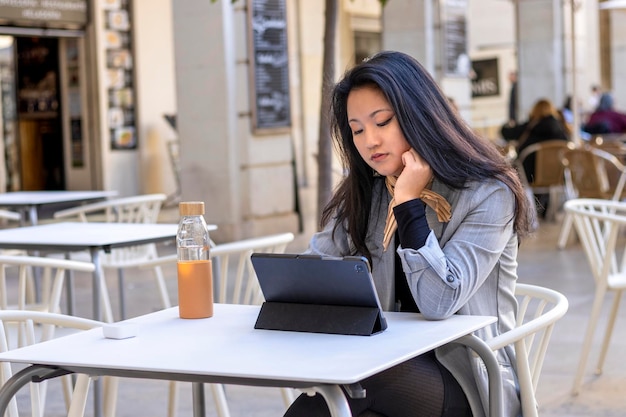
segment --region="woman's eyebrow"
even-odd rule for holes
[[[373,118],[378,113],[387,111],[389,112],[393,112],[391,109],[387,108],[381,108],[383,109],[378,109],[373,111],[373,112],[368,115],[369,118]],[[355,118],[352,118],[348,119],[348,121],[349,123],[354,122],[359,122],[359,120]]]

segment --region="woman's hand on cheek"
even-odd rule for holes
[[[413,199],[420,197],[422,190],[426,187],[433,177],[432,170],[427,162],[423,160],[415,150],[411,148],[402,155],[404,168],[397,180],[394,192],[394,197],[397,205]]]

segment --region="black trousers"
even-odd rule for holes
[[[360,399],[353,399],[347,396],[349,404],[353,417],[471,417],[471,411],[466,397],[458,383],[450,373],[437,360],[433,351],[405,362],[362,381],[361,385],[366,391],[366,398]],[[330,413],[325,401],[321,395],[309,396],[303,393],[294,402],[286,412],[285,417],[329,417]]]

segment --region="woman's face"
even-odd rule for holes
[[[402,132],[393,110],[380,90],[376,87],[368,86],[354,89],[349,93],[347,100],[347,109],[348,121],[353,134],[353,141],[360,155],[368,165],[381,175],[386,176],[398,176],[403,170],[402,154],[411,148]]]

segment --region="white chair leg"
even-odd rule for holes
[[[614,295],[614,299],[612,305],[609,318],[606,329],[604,338],[601,346],[601,350],[597,366],[595,371],[596,375],[600,375],[602,372],[604,363],[608,349],[609,343],[613,332],[615,321],[619,307],[622,291],[616,291]]]
[[[85,374],[78,374],[68,413],[68,417],[80,417],[84,416],[87,400],[91,378],[90,378]]]
[[[40,394],[41,393],[40,388],[41,388],[39,384],[30,382],[31,407],[32,413],[32,417],[43,417],[43,405],[42,400]]]
[[[560,193],[557,189],[551,188],[549,192],[549,199],[548,208],[546,214],[546,220],[553,222],[556,218],[556,214],[558,211],[560,203]]]
[[[591,348],[592,342],[596,327],[600,314],[603,302],[606,292],[605,288],[598,288],[595,295],[592,310],[586,332],[584,337],[582,349],[579,363],[574,382],[572,393],[574,395],[578,395],[586,366],[589,353]]]
[[[39,415],[42,417],[44,416],[46,400],[47,396],[48,381],[43,381],[35,384],[33,384],[38,386],[38,393],[40,408],[40,414],[34,414],[33,412],[33,415]]]
[[[62,390],[64,399],[66,405],[66,409],[68,412],[72,401],[72,393],[74,388],[74,384],[72,378],[72,374],[65,375],[60,377],[62,386]]]
[[[528,352],[526,348],[526,343],[523,339],[515,343],[516,355],[521,355],[518,358],[518,377],[520,381],[520,386],[532,386],[532,376],[527,359],[528,357]],[[524,417],[538,417],[537,403],[534,390],[520,390],[521,406]],[[525,366],[521,366],[523,362]]]
[[[166,309],[171,307],[171,303],[169,295],[163,274],[160,266],[156,266],[154,269],[154,273],[158,289],[161,299],[163,308]]]
[[[101,279],[100,280],[100,288],[101,298],[103,317],[103,321],[110,323],[114,322],[111,304],[107,286],[106,283],[105,271],[101,268],[100,275]]]
[[[178,401],[179,396],[178,385],[178,381],[169,381],[169,390],[168,413],[168,417],[175,417],[177,413]]]
[[[65,270],[57,270],[52,285],[50,292],[48,303],[48,311],[55,313],[60,313],[61,311],[60,303],[64,284],[65,280]]]
[[[568,241],[571,231],[573,223],[573,217],[568,213],[566,213],[563,221],[557,245],[558,249],[564,249],[567,245]]]
[[[116,413],[118,395],[119,377],[103,377],[103,409],[104,417],[115,417]]]
[[[230,417],[230,414],[228,406],[225,395],[224,388],[222,384],[208,384],[210,385],[213,397],[216,404],[217,413],[219,417]]]
[[[9,417],[19,417],[17,403],[15,396],[10,400],[6,415]],[[11,364],[7,362],[2,362],[0,365],[0,376],[2,376],[2,380],[6,381],[12,374],[11,369]],[[0,341],[5,339],[4,333],[5,334],[4,330],[0,327]]]

